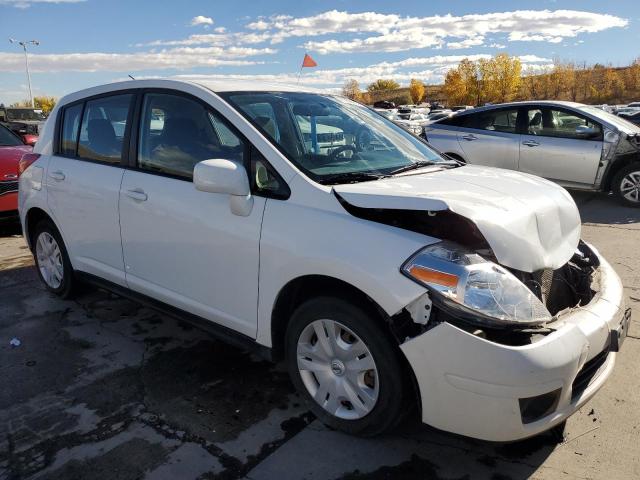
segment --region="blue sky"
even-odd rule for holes
[[[376,78],[393,78],[405,85],[412,76],[429,83],[439,83],[448,69],[465,57],[477,58],[502,52],[520,56],[527,71],[545,70],[556,59],[626,65],[640,55],[640,32],[637,2],[569,1],[504,2],[490,1],[344,1],[304,2],[291,0],[257,1],[183,0],[179,2],[102,0],[0,0],[0,45],[0,102],[8,103],[28,97],[22,52],[7,39],[37,39],[42,43],[30,51],[34,93],[58,96],[89,86],[124,79],[129,73],[137,78],[156,76],[258,78],[281,81],[294,80],[305,50],[320,64],[316,69],[305,69],[301,82],[324,88],[336,88],[352,77],[364,86]]]

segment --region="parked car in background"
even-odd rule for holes
[[[0,222],[13,221],[18,221],[18,179],[20,172],[19,164],[23,154],[32,152],[32,147],[23,143],[19,137],[6,127],[0,125]]]
[[[459,106],[454,106],[450,107],[450,110],[454,112],[469,110],[474,108],[473,106],[465,105],[461,105]]]
[[[635,113],[640,112],[640,107],[626,106],[622,106],[624,107],[618,107],[613,113],[620,116],[625,115],[630,115]]]
[[[38,135],[46,119],[41,109],[37,109],[24,107],[4,107],[3,104],[0,108],[0,123],[7,127],[22,138],[24,143],[34,145]]]
[[[395,109],[397,105],[393,102],[387,101],[378,101],[373,104],[374,109]]]
[[[589,190],[613,191],[622,202],[630,206],[640,206],[640,128],[622,118],[592,106],[569,102],[549,101],[531,101],[488,106],[462,112],[426,127],[425,134],[430,143],[447,155],[467,163],[506,168],[545,177],[569,188]]]
[[[640,109],[640,102],[632,102],[628,104],[627,107],[631,108],[635,108]]]
[[[19,192],[20,218],[42,282],[51,293],[69,297],[79,281],[86,281],[160,308],[274,360],[284,359],[293,383],[319,420],[350,434],[375,435],[393,428],[409,412],[418,411],[423,421],[440,429],[487,440],[504,441],[533,436],[560,423],[583,406],[601,388],[611,374],[630,321],[619,277],[597,250],[580,239],[580,217],[573,198],[559,186],[535,176],[484,167],[463,165],[442,156],[425,142],[355,101],[303,87],[251,82],[197,83],[168,80],[140,80],[95,87],[63,97],[55,108],[33,153],[24,156]],[[346,144],[333,150],[316,150],[319,120],[342,131]],[[118,135],[112,124],[126,118],[124,136]],[[311,145],[299,131],[310,124]],[[162,129],[150,128],[156,117],[163,117]]]
[[[403,114],[398,112],[392,119],[396,124],[415,135],[422,135],[423,127],[426,123],[426,116],[421,114],[407,113]]]
[[[640,109],[637,111],[632,113],[624,114],[620,114],[619,116],[624,119],[636,125],[640,125]]]

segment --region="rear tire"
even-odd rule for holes
[[[627,206],[636,207],[640,207],[640,161],[629,165],[623,168],[617,172],[612,181],[612,189],[620,202]]]
[[[59,232],[53,223],[49,219],[44,219],[37,224],[34,233],[32,242],[35,262],[38,275],[47,290],[54,294],[63,298],[70,298],[76,291],[77,283],[74,278],[74,273],[63,241]]]
[[[303,303],[294,313],[288,326],[285,339],[285,359],[292,381],[318,419],[331,428],[355,435],[368,437],[383,433],[396,426],[406,412],[411,411],[406,402],[409,391],[406,368],[400,358],[400,352],[372,315],[357,305],[335,297],[319,297]]]

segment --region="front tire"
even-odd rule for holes
[[[354,435],[371,436],[380,434],[393,428],[408,410],[405,400],[407,396],[407,374],[404,370],[398,349],[390,340],[389,335],[365,309],[344,300],[332,297],[320,297],[305,302],[294,313],[286,331],[286,362],[294,385],[306,400],[315,416],[329,427]]]
[[[636,207],[640,207],[640,162],[636,162],[623,168],[617,172],[612,181],[612,188],[620,202],[627,206]]]
[[[69,298],[74,293],[76,285],[72,267],[63,241],[60,234],[54,224],[49,220],[46,219],[39,222],[36,226],[33,236],[33,248],[36,267],[38,275],[45,286],[47,290],[63,298]]]

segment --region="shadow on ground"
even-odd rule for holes
[[[0,223],[0,238],[13,236],[22,235],[22,231],[20,225],[16,223],[8,223],[4,224]]]
[[[635,208],[626,206],[620,203],[613,195],[600,192],[596,193],[586,192],[572,191],[571,194],[578,205],[583,223],[614,225],[627,225],[638,224],[640,227],[640,208]]]
[[[7,388],[0,389],[0,479],[42,478],[53,479],[91,478],[95,480],[149,478],[241,478],[251,472],[250,478],[340,478],[351,479],[416,478],[528,478],[549,456],[558,440],[550,434],[515,444],[493,444],[452,436],[409,421],[392,435],[373,439],[358,439],[326,429],[309,413],[293,390],[283,366],[270,364],[247,352],[222,343],[187,324],[103,291],[89,291],[74,300],[61,300],[48,294],[39,283],[32,266],[0,271],[3,296],[0,306],[0,373]],[[297,462],[307,449],[310,457],[300,466]],[[18,338],[19,346],[10,346],[9,341]]]

